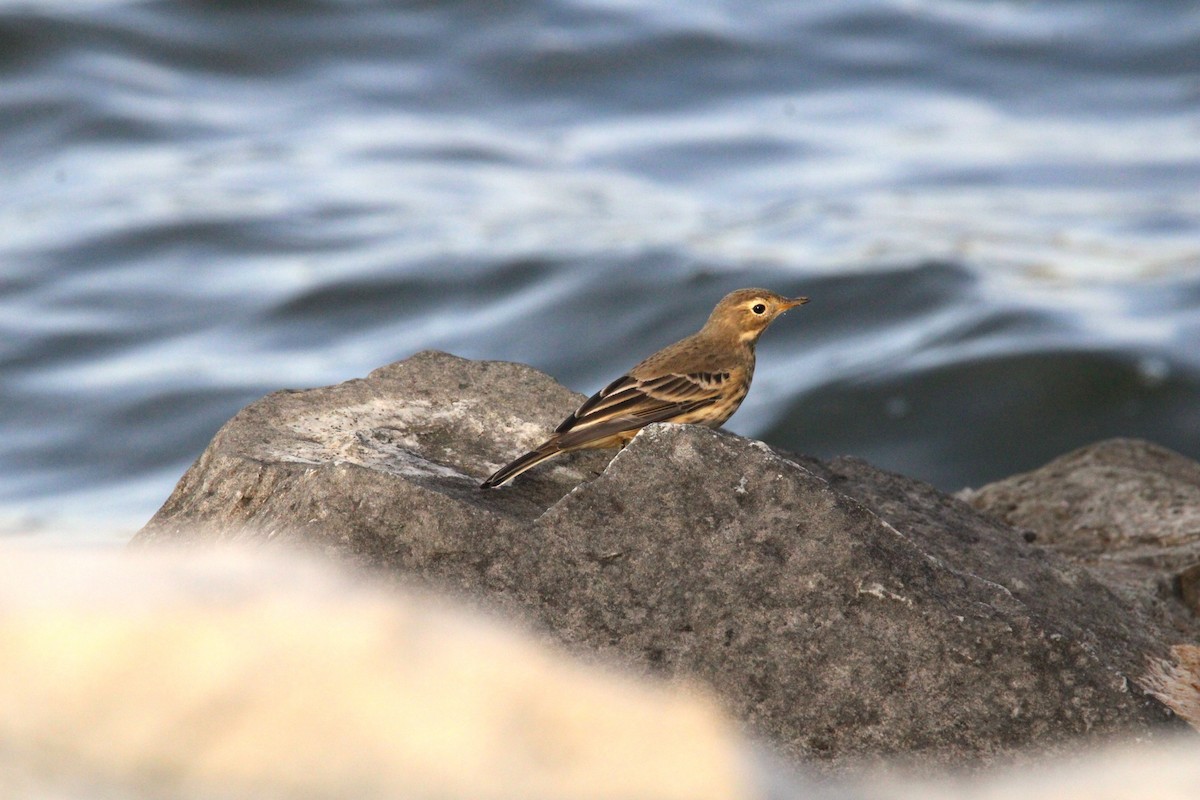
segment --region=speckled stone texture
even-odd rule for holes
[[[1069,453],[1032,472],[1018,475],[961,494],[970,504],[1008,524],[1028,531],[1036,542],[1088,567],[1095,577],[1140,609],[1162,638],[1175,641],[1200,640],[1200,464],[1163,447],[1141,440],[1117,439],[1097,443]]]
[[[480,572],[496,557],[501,533],[515,538],[548,506],[604,467],[613,453],[588,453],[561,459],[528,476],[519,492],[481,492],[478,483],[509,458],[534,445],[583,399],[532,368],[508,362],[474,362],[437,352],[425,352],[373,371],[367,378],[311,390],[274,392],[244,409],[222,427],[200,458],[185,474],[165,504],[135,537],[133,542],[215,540],[269,540],[317,546],[365,566],[380,566],[454,583],[460,575]]]
[[[1058,552],[1027,541],[1020,531],[918,482],[846,458],[828,464],[771,450],[761,443],[698,427],[663,425],[649,427],[620,453],[571,454],[494,491],[475,487],[495,467],[538,441],[581,399],[529,367],[424,353],[340,386],[271,395],[240,413],[226,425],[135,541],[284,540],[303,542],[399,576],[465,593],[531,620],[583,652],[599,652],[653,673],[694,677],[710,685],[749,728],[790,756],[817,757],[835,765],[894,755],[924,766],[981,764],[1032,749],[1042,753],[1069,747],[1083,738],[1120,732],[1144,736],[1181,726],[1135,683],[1149,657],[1165,657],[1168,649],[1137,603],[1128,602]]]

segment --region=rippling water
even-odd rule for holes
[[[0,0],[0,530],[72,527],[125,534],[148,518],[218,427],[240,407],[272,389],[336,383],[423,348],[531,363],[588,393],[642,356],[697,327],[723,291],[751,284],[810,295],[814,302],[775,325],[762,342],[755,388],[729,428],[802,452],[857,455],[953,489],[1032,467],[1074,446],[1112,435],[1142,435],[1200,458],[1200,6],[1193,2],[1006,2],[921,0],[826,3],[609,2],[112,2]]]

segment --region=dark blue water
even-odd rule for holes
[[[850,453],[953,489],[1033,467],[1074,446],[1114,435],[1141,435],[1200,458],[1200,5],[1193,2],[669,2],[162,2],[0,1],[0,531],[79,530],[78,536],[125,536],[153,512],[218,427],[241,406],[272,390],[337,383],[424,348],[530,363],[589,393],[645,354],[698,327],[724,291],[754,284],[814,298],[766,333],[754,389],[729,428],[817,456]]]

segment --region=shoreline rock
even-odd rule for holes
[[[927,766],[977,765],[1007,758],[1031,746],[1052,753],[1088,737],[1122,734],[1144,737],[1179,727],[1166,709],[1137,685],[1148,658],[1165,658],[1168,645],[1146,608],[1056,551],[1028,542],[1021,531],[925,484],[847,458],[824,463],[721,432],[691,426],[653,425],[621,451],[566,456],[498,491],[480,491],[475,485],[495,467],[536,442],[582,399],[530,367],[426,352],[335,387],[272,394],[246,408],[225,425],[134,542],[283,541],[299,543],[406,579],[466,594],[540,625],[560,640],[651,672],[699,680],[712,687],[744,724],[792,758],[820,758],[837,765],[882,756],[908,756]]]
[[[1116,439],[1089,445],[1060,457],[1031,472],[1017,475],[961,494],[969,504],[1011,526],[1033,532],[1038,544],[1085,566],[1096,579],[1138,608],[1164,641],[1200,640],[1200,464],[1161,446],[1140,440]]]

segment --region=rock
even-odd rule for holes
[[[924,781],[869,774],[854,776],[852,784],[823,779],[764,755],[695,684],[645,680],[575,658],[520,631],[410,588],[390,586],[295,553],[223,548],[208,553],[162,547],[131,554],[99,549],[9,547],[0,548],[0,680],[8,690],[0,696],[0,797],[151,800],[397,798],[724,800],[968,800],[1102,798],[1193,800],[1200,778],[1195,739],[1111,745],[1095,752],[964,777],[939,775]],[[1197,686],[1166,685],[1174,697],[1196,696]]]
[[[919,756],[922,764],[956,765],[1016,751],[1029,743],[1054,750],[1065,736],[1148,729],[1165,715],[1127,680],[1144,667],[1146,653],[1161,651],[1120,602],[1085,573],[1058,558],[1040,559],[1009,531],[925,485],[854,462],[837,462],[824,471],[830,481],[759,444],[694,426],[652,426],[636,438],[599,478],[571,493],[538,519],[528,540],[539,543],[536,560],[506,562],[500,583],[525,587],[524,604],[560,636],[668,673],[702,677],[757,732],[796,757]]]
[[[1196,730],[1200,732],[1200,645],[1177,645],[1171,648],[1172,661],[1153,660],[1144,682],[1147,689]]]
[[[1185,608],[1195,617],[1200,617],[1200,562],[1185,569],[1178,573],[1179,589],[1180,598]]]
[[[372,372],[367,378],[312,390],[275,392],[247,407],[224,425],[163,506],[133,541],[190,541],[202,526],[213,539],[271,540],[316,544],[363,565],[389,567],[454,583],[466,573],[481,573],[500,553],[492,546],[520,534],[543,510],[609,461],[611,453],[578,454],[562,458],[529,476],[519,492],[481,492],[478,482],[519,451],[533,446],[583,399],[529,367],[505,362],[473,362],[440,353],[425,352]]]
[[[881,778],[863,788],[867,796],[882,800],[1130,800],[1193,800],[1200,785],[1200,760],[1196,756],[1195,740],[1181,740],[1151,745],[1128,743],[1113,745],[1070,758],[1043,761],[1033,766],[1012,767],[983,775],[945,777],[925,783]]]
[[[567,456],[499,491],[480,491],[474,485],[492,469],[538,441],[580,399],[528,368],[425,353],[341,386],[268,396],[227,423],[136,541],[195,541],[204,537],[311,541],[366,564],[484,598],[537,622],[566,642],[662,674],[702,679],[750,726],[789,756],[815,756],[839,762],[883,755],[918,757],[923,766],[977,764],[1030,747],[1054,751],[1081,737],[1121,732],[1150,735],[1171,715],[1134,683],[1149,656],[1164,657],[1167,649],[1131,608],[1082,569],[1053,552],[1028,544],[1019,532],[919,482],[846,459],[827,464],[781,453],[740,437],[691,426],[651,426],[621,452]]]
[[[749,749],[710,697],[692,687],[654,684],[573,660],[531,637],[410,590],[386,590],[358,576],[282,553],[115,552],[5,548],[0,556],[0,742],[0,796],[7,798],[219,798],[288,799],[481,798],[487,800],[638,798],[727,800],[751,796]]]
[[[1200,571],[1200,464],[1168,449],[1144,441],[1119,439],[1090,445],[1063,456],[1034,471],[999,481],[963,495],[971,505],[1009,524],[1037,532],[1036,542],[1088,567],[1095,577],[1139,608],[1160,637],[1170,641],[1200,637],[1200,602],[1195,584]]]

